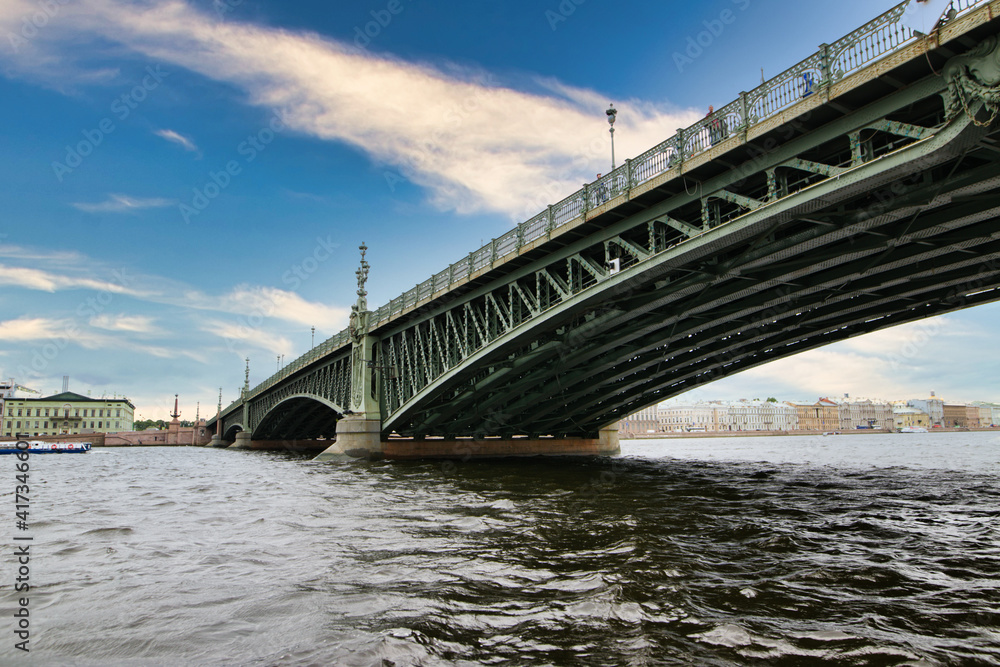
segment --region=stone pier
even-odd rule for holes
[[[449,439],[431,438],[419,440],[404,438],[391,438],[385,441],[379,440],[378,422],[374,420],[356,420],[352,422],[345,419],[338,423],[336,442],[314,460],[324,461],[342,457],[400,460],[425,459],[461,459],[544,456],[612,456],[620,453],[618,429],[616,425],[601,430],[596,438],[484,438],[480,439],[466,438]]]
[[[357,458],[377,459],[382,457],[384,443],[380,439],[381,421],[376,419],[370,419],[348,415],[337,422],[336,439],[332,445],[316,457],[315,461],[323,461],[345,456]]]
[[[229,445],[229,448],[238,449],[251,449],[251,434],[245,431],[241,431],[236,434],[234,444]]]

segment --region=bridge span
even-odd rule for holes
[[[239,398],[220,412],[216,444],[244,447],[330,445],[320,458],[336,455],[407,457],[615,452],[618,446],[614,423],[632,412],[739,371],[864,333],[1000,299],[1000,146],[996,121],[1000,100],[1000,1],[959,0],[930,36],[904,26],[905,2],[810,57],[535,216],[378,309],[369,310],[364,289],[369,267],[363,254],[350,326],[252,389],[247,381]]]

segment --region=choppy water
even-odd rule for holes
[[[716,439],[624,442],[622,459],[316,464],[295,455],[182,448],[119,449],[31,458],[31,653],[13,650],[13,457],[0,457],[3,557],[0,663],[70,665],[971,665],[1000,664],[1000,438],[983,432],[950,434]]]

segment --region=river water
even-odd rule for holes
[[[1000,436],[991,432],[624,441],[622,458],[447,462],[344,462],[316,464],[298,455],[189,448],[98,449],[83,455],[31,456],[29,530],[14,529],[15,457],[0,457],[3,550],[0,665],[997,665],[1000,658]],[[14,595],[16,536],[30,537],[30,592]],[[17,598],[28,595],[30,654],[14,649]]]

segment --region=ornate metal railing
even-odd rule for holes
[[[709,150],[712,145],[767,119],[853,73],[894,52],[914,39],[914,32],[899,22],[908,3],[904,2],[830,45],[824,45],[820,50],[727,105],[647,151],[535,216],[436,275],[432,280],[422,284],[374,311],[372,326],[380,324],[426,298],[543,236],[549,234],[589,211],[668,171],[681,162]],[[954,0],[951,5],[959,14],[989,0]]]
[[[685,161],[710,149],[716,144],[778,114],[846,77],[893,53],[917,38],[913,31],[900,22],[908,2],[903,2],[832,44],[822,46],[820,50],[687,128],[679,129],[675,135],[553,205],[374,311],[370,324],[374,327],[512,253],[627,192],[633,188],[669,171]],[[328,353],[350,343],[348,332],[343,330],[250,390],[251,397],[271,387]],[[953,0],[951,6],[959,15],[990,0]],[[238,399],[226,411],[240,404]]]

